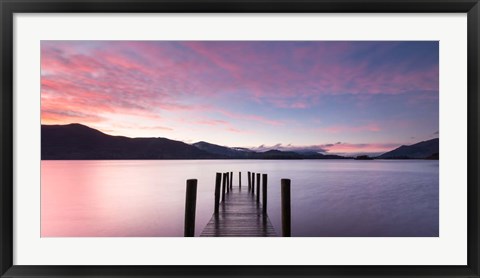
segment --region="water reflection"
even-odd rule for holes
[[[212,216],[214,205],[215,172],[234,171],[233,185],[238,187],[238,171],[242,172],[243,182],[247,181],[247,171],[269,174],[268,205],[268,215],[277,233],[281,235],[280,204],[280,178],[292,179],[292,236],[438,236],[438,161],[340,161],[318,160],[282,161],[274,160],[214,160],[206,161],[190,160],[138,161],[42,161],[41,228],[43,237],[126,236],[183,236],[183,225],[185,193],[185,180],[192,178],[198,179],[196,235],[198,236]]]

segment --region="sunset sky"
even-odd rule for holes
[[[338,42],[318,41],[304,42],[174,41],[41,41],[41,98],[42,124],[57,124],[80,123],[113,135],[122,135],[132,137],[164,137],[189,143],[203,141],[233,147],[247,147],[259,150],[276,149],[286,150],[309,149],[330,153],[381,153],[403,145],[438,137],[439,121],[439,75],[438,42]]]

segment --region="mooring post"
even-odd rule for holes
[[[263,213],[265,217],[267,214],[267,174],[263,174],[262,177],[262,184],[263,182],[262,189],[262,196],[263,198],[262,203]]]
[[[251,172],[249,171],[247,172],[248,186],[248,190],[250,193],[251,187]]]
[[[239,188],[241,188],[241,172],[239,172]]]
[[[215,188],[215,202],[214,211],[217,215],[219,211],[220,194],[221,182],[222,174],[220,173],[216,173]]]
[[[233,189],[233,172],[230,172],[230,189]]]
[[[226,201],[225,200],[226,184],[226,173],[223,173],[222,189],[222,202]]]
[[[282,216],[282,236],[285,237],[291,237],[291,197],[290,192],[291,194],[291,180],[289,179],[281,179],[281,194]]]
[[[256,173],[252,172],[252,176],[251,178],[252,182],[252,186],[251,191],[252,189],[252,194],[256,193],[255,192],[255,174]]]
[[[186,237],[194,237],[195,229],[195,217],[196,207],[197,185],[197,179],[190,179],[186,181],[186,195],[185,212],[184,235]]]
[[[256,192],[257,196],[256,197],[256,201],[259,202],[260,200],[260,189],[261,185],[260,181],[261,175],[260,173],[257,173],[257,185]]]
[[[225,173],[226,179],[226,192],[229,193],[230,189],[230,184],[229,186],[230,181],[229,174],[228,172]]]

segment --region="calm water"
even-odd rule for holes
[[[132,236],[136,237],[183,236],[185,181],[190,178],[198,178],[196,234],[198,236],[213,214],[215,172],[234,171],[234,186],[238,186],[238,172],[242,171],[242,185],[247,186],[247,170],[269,174],[268,213],[277,234],[281,233],[280,196],[280,178],[292,179],[292,236],[438,236],[439,161],[400,161],[308,160],[159,160],[155,161],[135,160],[126,161],[42,161],[42,225],[42,236],[47,237],[118,237]]]

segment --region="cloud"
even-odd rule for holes
[[[99,130],[110,135],[123,136],[134,138],[139,137],[145,138],[146,137],[166,137],[170,138],[170,136],[174,130],[173,128],[161,126],[142,127],[132,126],[128,127],[128,126],[121,127],[117,126],[113,126],[113,128],[107,128],[100,126],[95,128]],[[134,133],[130,132],[135,129]]]
[[[177,120],[183,124],[186,124],[191,126],[194,127],[199,125],[204,126],[212,127],[213,128],[218,129],[218,131],[225,131],[233,133],[240,133],[247,134],[251,132],[249,130],[236,128],[231,122],[224,120],[205,118],[189,119],[191,118],[180,118],[182,119]]]
[[[323,153],[327,150],[320,145],[295,146],[291,144],[289,144],[285,145],[281,143],[279,143],[270,146],[263,144],[257,147],[249,148],[255,151],[262,152],[270,150],[290,151],[297,152],[312,152]]]
[[[107,125],[121,124],[121,117],[112,117],[113,114],[147,119],[136,123],[139,129],[150,126],[165,126],[164,115],[180,115],[187,118],[194,111],[200,113],[219,113],[228,120],[246,121],[279,127],[285,125],[285,121],[256,114],[248,109],[231,111],[225,108],[225,104],[234,105],[231,101],[240,95],[242,101],[249,104],[253,102],[271,108],[299,111],[317,106],[325,96],[336,96],[351,95],[358,97],[374,95],[405,95],[418,91],[424,92],[420,97],[431,98],[438,97],[438,42],[270,42],[234,41],[228,42],[210,41],[198,42],[164,41],[153,42],[145,41],[41,41],[41,75],[42,123],[62,123],[73,121],[89,124],[102,122]],[[381,127],[373,123],[361,126],[327,126],[323,131],[333,133],[369,131],[374,132],[381,131]],[[213,108],[208,111],[201,104],[210,103]],[[240,131],[234,127],[228,127],[231,132]],[[198,123],[214,125],[219,123]]]
[[[156,130],[169,131],[173,131],[174,129],[169,127],[163,126],[143,126],[145,127],[141,127],[141,129],[152,130]]]
[[[96,122],[100,122],[104,120],[103,118],[94,114],[90,114],[73,111],[55,109],[55,110],[44,109],[41,113],[42,119],[42,124],[65,124],[82,122],[86,121],[90,123]]]
[[[322,145],[328,153],[342,154],[357,153],[381,153],[389,151],[398,147],[402,145],[397,143],[342,143],[340,144],[330,144]]]
[[[229,123],[223,120],[203,119],[205,120],[200,120],[195,122],[196,124],[205,125],[213,126],[224,125],[229,125]]]
[[[338,142],[334,143],[331,143],[315,145],[297,145],[297,146],[290,144],[285,145],[281,143],[273,145],[267,145],[263,144],[257,147],[253,147],[252,150],[262,152],[270,150],[290,151],[299,152],[315,152],[325,154],[335,154],[352,155],[362,153],[374,154],[378,154],[386,152],[398,147],[403,144],[393,143],[345,143]]]
[[[244,133],[244,131],[234,128],[227,128],[227,131],[235,133]]]

